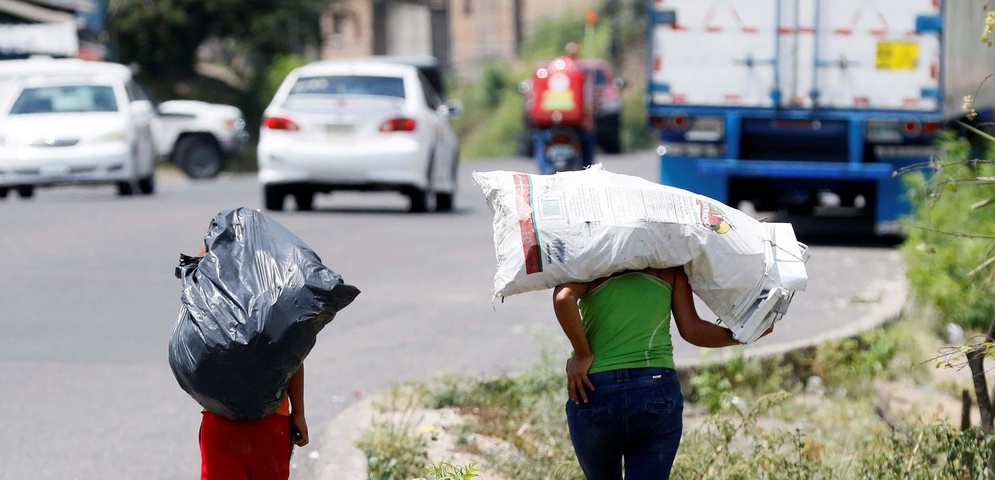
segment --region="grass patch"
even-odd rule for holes
[[[788,354],[762,358],[737,357],[721,363],[704,362],[702,367],[681,372],[686,399],[685,432],[671,478],[750,479],[976,479],[995,478],[985,466],[995,444],[995,437],[985,437],[976,427],[963,431],[950,423],[959,416],[959,393],[950,389],[951,380],[929,360],[942,345],[929,318],[907,315],[882,328],[852,338],[835,340]],[[454,447],[484,460],[483,470],[506,479],[583,479],[569,439],[564,410],[566,395],[560,362],[547,355],[528,372],[484,378],[450,376],[409,390],[426,409],[456,409],[462,421],[448,433],[460,438]]]

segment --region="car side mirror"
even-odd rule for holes
[[[517,89],[520,94],[526,94],[530,92],[531,90],[531,81],[527,80],[519,83]]]
[[[142,113],[151,113],[156,112],[156,109],[152,102],[148,100],[135,100],[131,102],[131,110]]]
[[[614,81],[616,88],[620,89],[620,90],[625,88],[627,84],[625,80],[624,79],[620,77],[615,77]]]
[[[462,103],[458,100],[451,100],[438,107],[438,111],[442,114],[450,118],[456,118],[460,116],[464,111],[464,107]]]

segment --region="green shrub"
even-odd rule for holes
[[[363,433],[356,446],[364,453],[368,460],[368,480],[408,480],[418,477],[424,470],[424,466],[429,464],[428,455],[428,443],[425,438],[414,433],[413,424],[405,419],[383,419],[373,423],[371,427]]]
[[[974,270],[992,257],[995,234],[995,209],[988,203],[995,193],[989,184],[977,184],[977,177],[995,177],[995,167],[991,160],[969,160],[970,146],[965,139],[946,134],[941,145],[943,153],[929,172],[915,171],[905,174],[909,184],[916,193],[913,199],[914,211],[905,221],[908,237],[901,247],[907,267],[907,275],[911,288],[919,300],[936,306],[942,316],[941,321],[956,323],[967,329],[986,329],[995,315],[995,297],[992,293],[992,277],[989,269]]]

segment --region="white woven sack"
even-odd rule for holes
[[[497,269],[494,280],[494,296],[501,297],[550,288],[570,281],[588,281],[623,270],[638,270],[649,267],[663,268],[684,265],[694,292],[735,332],[742,322],[754,317],[759,299],[774,286],[769,275],[775,265],[774,229],[737,210],[706,197],[684,190],[653,183],[642,178],[605,171],[600,164],[583,171],[538,175],[507,171],[474,172],[473,176],[494,213],[493,224]],[[804,290],[806,279],[802,262],[802,279],[796,273],[782,291]],[[783,301],[779,307],[782,316],[787,306]],[[745,329],[752,335],[755,325]]]

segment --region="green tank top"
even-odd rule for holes
[[[588,373],[595,373],[625,368],[659,367],[674,368],[673,349],[670,328],[672,287],[657,277],[638,272],[633,272],[611,278],[586,294],[579,302],[583,325],[595,360]]]

